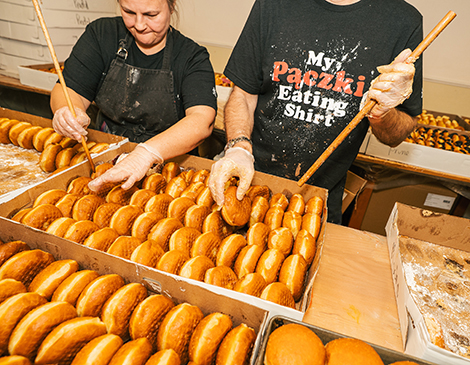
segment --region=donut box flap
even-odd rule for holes
[[[205,315],[214,312],[221,312],[230,316],[234,327],[244,323],[255,330],[257,336],[250,363],[254,364],[258,350],[260,346],[267,322],[268,312],[263,309],[225,295],[220,295],[214,292],[193,284],[188,280],[184,280],[180,277],[172,275],[99,251],[18,223],[4,218],[0,216],[0,239],[4,242],[19,240],[26,242],[33,249],[40,249],[52,254],[56,260],[71,259],[77,261],[81,269],[89,269],[97,271],[100,275],[111,274],[117,274],[124,278],[127,283],[134,282],[141,283],[148,289],[149,293],[163,294],[178,304],[185,302],[198,306]]]
[[[409,206],[401,203],[396,203],[388,221],[386,229],[393,280],[395,291],[399,318],[405,353],[439,364],[460,365],[470,364],[470,360],[432,344],[425,322],[424,318],[411,295],[407,285],[400,255],[399,240],[402,235],[417,240],[470,252],[470,220]]]

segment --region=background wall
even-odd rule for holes
[[[425,35],[451,10],[458,14],[455,19],[424,53],[424,79],[423,97],[425,109],[470,117],[470,0],[406,0],[423,14]],[[211,60],[216,72],[222,72],[246,20],[254,0],[179,0],[179,18],[176,26],[185,34],[207,47],[211,55]]]

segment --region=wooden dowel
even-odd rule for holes
[[[376,100],[369,100],[365,105],[353,119],[328,147],[309,169],[307,171],[297,183],[299,186],[303,186],[334,151],[346,138],[351,132],[373,108],[376,104]],[[433,29],[426,37],[416,48],[407,59],[406,63],[414,63],[415,61],[434,40],[447,26],[455,17],[457,14],[450,10],[446,15]]]
[[[59,81],[61,85],[69,108],[73,116],[76,118],[76,113],[71,99],[64,79],[60,65],[58,60],[46,25],[41,9],[39,5],[38,0],[32,0],[39,21],[45,37],[55,68],[59,78]],[[93,172],[95,172],[95,166],[90,154],[84,135],[81,138],[81,143],[83,147]]]

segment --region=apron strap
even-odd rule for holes
[[[127,59],[128,53],[127,47],[131,44],[131,35],[128,31],[124,39],[120,39],[119,42],[119,48],[116,53],[116,61],[121,64],[124,64],[126,59]]]

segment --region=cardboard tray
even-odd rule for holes
[[[44,69],[49,69],[54,68],[54,64],[50,63],[35,65],[26,65],[18,66],[19,76],[20,82],[24,85],[30,86],[42,89],[51,91],[56,84],[58,80],[58,75],[55,73],[44,71]],[[63,65],[63,62],[59,64]]]
[[[0,239],[5,242],[20,240],[24,241],[33,249],[40,249],[51,253],[56,260],[71,259],[77,261],[81,269],[89,269],[97,271],[100,275],[111,274],[117,274],[123,277],[127,283],[132,282],[142,283],[151,293],[162,294],[170,298],[177,304],[185,302],[198,306],[205,315],[214,312],[221,312],[230,316],[234,327],[242,323],[246,324],[256,330],[257,336],[250,363],[253,364],[262,339],[267,316],[267,311],[227,296],[219,295],[200,287],[196,286],[173,275],[168,274],[119,258],[49,234],[0,217]]]
[[[405,279],[405,275],[401,261],[399,246],[399,236],[405,236],[415,239],[461,250],[469,251],[470,237],[470,220],[463,218],[433,212],[399,203],[396,203],[388,221],[386,228],[394,287],[395,291],[400,325],[405,353],[444,365],[463,365],[470,364],[470,360],[437,346],[432,343],[423,317],[410,293]]]
[[[281,316],[275,316],[268,321],[265,334],[260,348],[258,352],[258,356],[254,365],[264,365],[264,357],[269,336],[274,330],[284,325],[295,323],[295,324],[299,324],[313,331],[322,341],[324,345],[325,345],[332,340],[339,338],[346,338],[347,336],[311,325],[304,322],[294,320]],[[377,352],[385,364],[386,365],[399,361],[412,361],[419,365],[434,365],[432,363],[410,356],[369,343]]]

